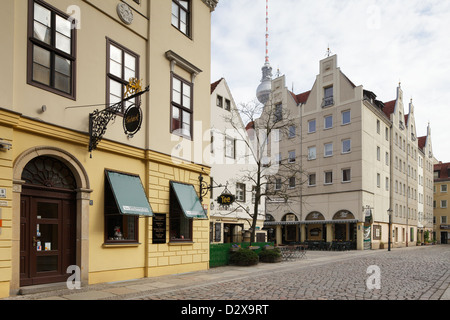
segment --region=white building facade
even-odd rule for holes
[[[211,85],[211,146],[210,150],[211,168],[211,175],[210,220],[210,243],[233,243],[248,242],[250,238],[250,231],[255,203],[255,184],[248,178],[256,173],[256,164],[249,151],[249,142],[246,129],[237,108],[226,80],[222,78]],[[265,210],[265,201],[264,196],[258,204],[258,222],[256,228],[256,242],[263,242],[267,241],[266,232],[262,230]],[[223,193],[235,195],[235,202],[230,205],[217,203],[217,198]]]

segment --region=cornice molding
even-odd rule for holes
[[[220,0],[202,0],[210,9],[212,13],[214,11],[219,1]]]

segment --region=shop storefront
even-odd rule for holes
[[[3,128],[2,132],[14,148],[2,153],[3,161],[6,165],[3,177],[11,177],[9,186],[4,187],[5,193],[4,203],[8,207],[2,207],[2,238],[11,238],[9,250],[11,259],[10,278],[0,279],[1,296],[17,293],[21,287],[41,284],[65,282],[70,275],[67,270],[71,266],[79,267],[81,284],[89,284],[138,278],[207,269],[209,260],[208,215],[198,197],[198,174],[203,171],[201,166],[192,164],[174,164],[169,157],[149,151],[145,151],[104,140],[91,159],[86,149],[88,137],[79,133],[49,125],[39,124],[39,135],[35,130],[39,123],[11,113],[16,121],[16,127]]]
[[[357,220],[351,212],[343,210],[338,212],[334,215],[332,220],[326,220],[323,214],[319,212],[312,212],[307,215],[304,221],[299,221],[295,218],[291,218],[286,215],[283,221],[274,221],[266,220],[264,226],[268,231],[269,236],[275,234],[275,242],[278,244],[303,243],[308,244],[310,249],[316,249],[325,250],[337,247],[339,243],[345,243],[347,249],[357,249],[358,230],[361,230],[362,223]],[[335,247],[333,244],[337,244]]]

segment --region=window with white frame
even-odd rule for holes
[[[316,174],[314,173],[312,173],[308,175],[308,186],[315,186],[316,184]]]
[[[289,126],[289,130],[288,135],[289,138],[294,138],[296,134],[296,127],[294,126]]]
[[[324,129],[329,129],[333,127],[333,119],[332,115],[329,115],[324,117]]]
[[[332,184],[333,182],[333,172],[331,171],[325,171],[324,174],[324,184]]]
[[[295,177],[290,177],[289,180],[289,188],[295,188],[296,184],[296,180]]]
[[[309,121],[308,122],[308,133],[312,133],[316,132],[316,120],[314,119]]]
[[[276,178],[275,181],[275,185],[274,189],[277,190],[281,190],[282,183],[281,178]]]
[[[234,138],[226,137],[225,140],[225,156],[229,158],[235,159],[235,145],[236,141]]]
[[[441,208],[447,208],[447,200],[442,200],[440,201],[441,205]]]
[[[328,143],[324,145],[324,157],[329,157],[333,155],[333,145],[332,143]]]
[[[316,159],[316,148],[314,145],[313,147],[309,147],[308,150],[308,160],[312,160]]]
[[[447,186],[448,185],[444,184],[440,186],[440,191],[443,192],[447,192]]]
[[[342,169],[342,182],[350,182],[351,180],[351,169],[347,168],[348,169]]]
[[[245,184],[241,183],[237,183],[236,186],[236,201],[245,202],[246,186]]]
[[[377,187],[380,188],[381,180],[381,176],[378,172],[377,174]]]
[[[351,114],[350,110],[346,110],[348,111],[343,111],[342,114],[342,125],[345,125],[350,123],[351,119]]]
[[[343,140],[342,141],[342,153],[347,153],[351,152],[351,140],[349,139],[345,139]]]
[[[296,159],[295,152],[295,150],[291,150],[293,151],[289,151],[289,155],[288,160],[289,163],[295,163]]]

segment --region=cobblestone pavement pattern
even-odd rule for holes
[[[7,298],[11,300],[30,299],[97,300],[103,299],[126,300],[429,300],[450,299],[450,244],[423,247],[393,248],[391,252],[380,250],[336,252],[309,251],[304,259],[273,264],[261,263],[256,266],[246,267],[226,266],[198,272],[83,287],[81,290],[64,290]],[[368,289],[366,282],[372,273],[368,273],[368,268],[375,265],[379,267],[381,277],[380,288]]]

